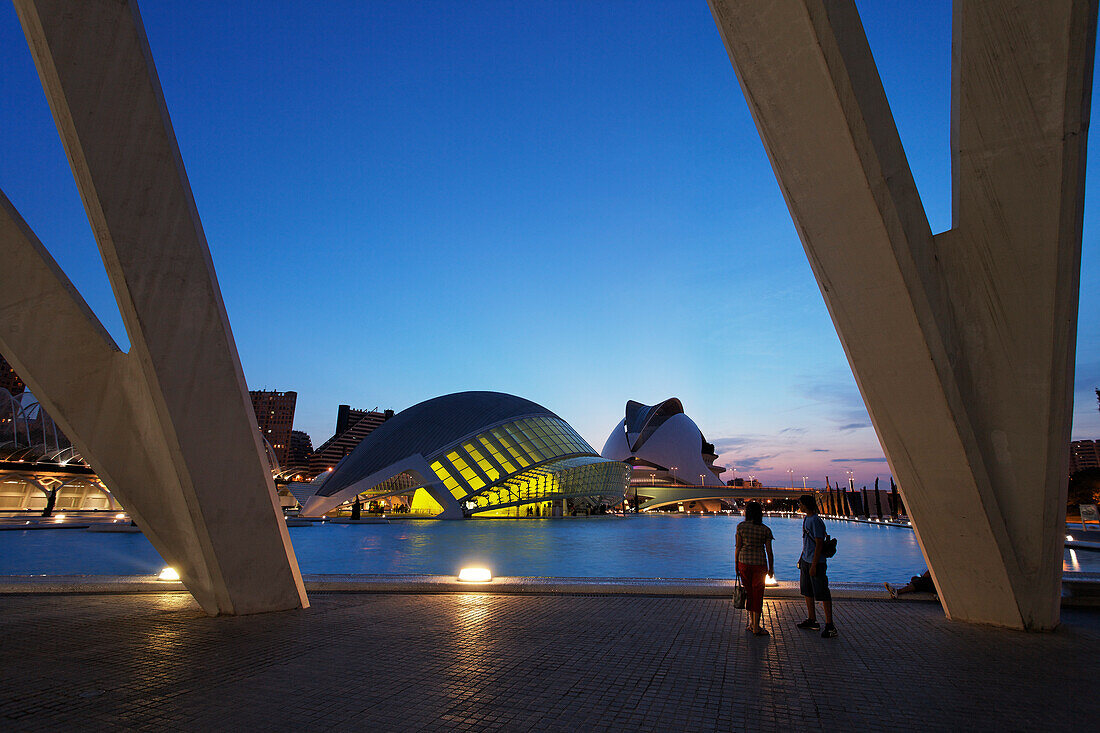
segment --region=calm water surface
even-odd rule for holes
[[[394,521],[388,524],[347,525],[329,524],[288,529],[303,573],[456,574],[460,567],[476,564],[488,566],[495,575],[570,577],[648,577],[731,578],[734,574],[732,551],[737,516],[667,515],[549,519],[441,521],[435,520]],[[77,530],[0,531],[0,574],[147,574],[159,571],[165,564],[141,534],[94,533]],[[926,568],[912,530],[846,522],[827,522],[829,533],[838,538],[838,555],[829,562],[829,577],[839,581],[903,581]],[[779,580],[797,580],[795,564],[801,544],[801,519],[767,518],[775,537],[776,570]],[[1066,552],[1066,570],[1100,571],[1100,552]]]

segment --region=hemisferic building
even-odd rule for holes
[[[466,391],[429,399],[400,412],[373,431],[335,467],[310,483],[290,487],[302,505],[301,516],[320,516],[356,499],[399,499],[399,505],[414,513],[445,518],[481,516],[555,516],[622,504],[629,475],[627,464],[602,458],[569,424],[551,411],[529,400],[500,392]]]

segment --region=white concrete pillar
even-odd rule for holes
[[[1096,0],[1013,3],[979,0],[954,3],[952,148],[955,221],[951,231],[932,236],[856,10],[851,0],[710,0],[712,11],[893,473],[899,484],[946,611],[951,618],[1029,629],[1048,629],[1058,624],[1067,449],[1071,412],[1083,200],[1084,161],[1096,16]]]
[[[6,198],[0,195],[0,237],[5,261],[0,273],[0,349],[95,470],[208,613],[239,614],[307,606],[305,592],[263,452],[221,294],[135,3],[117,0],[16,0],[15,4],[117,299],[131,344],[130,354],[122,353]]]

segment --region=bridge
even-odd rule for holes
[[[637,507],[640,512],[676,503],[709,500],[757,500],[766,501],[771,499],[794,500],[806,493],[815,493],[815,489],[805,489],[782,487],[744,486],[697,486],[657,485],[632,485],[629,489],[629,495],[637,497]]]

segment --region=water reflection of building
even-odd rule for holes
[[[402,411],[373,430],[349,455],[311,484],[291,485],[307,516],[322,515],[359,496],[367,501],[386,501],[408,511],[444,517],[483,516],[541,516],[594,511],[623,501],[628,471],[623,463],[603,459],[564,420],[540,405],[518,397],[495,392],[464,392],[431,399]]]

